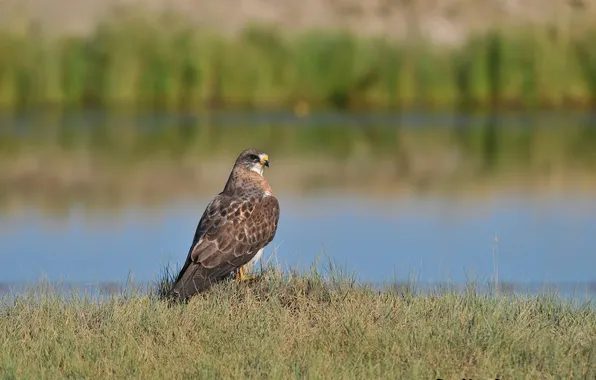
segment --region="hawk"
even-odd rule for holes
[[[266,245],[272,241],[276,233],[280,211],[279,204],[263,174],[264,168],[269,166],[269,158],[266,153],[255,149],[246,149],[238,156],[223,190],[208,204],[199,222],[185,262],[172,288],[172,295],[179,299],[187,299],[197,293],[205,290],[215,283],[235,272],[237,277],[242,280],[247,278],[245,267],[260,258]]]

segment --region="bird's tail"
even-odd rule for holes
[[[202,292],[210,288],[214,284],[227,278],[227,273],[218,271],[213,268],[207,268],[199,263],[191,263],[183,268],[180,273],[170,292],[171,298],[183,301],[187,300],[196,293]]]
[[[171,294],[172,298],[180,300],[186,300],[196,293],[203,291],[209,288],[211,284],[211,282],[207,273],[203,273],[205,268],[192,262],[187,268],[183,268],[171,290]]]

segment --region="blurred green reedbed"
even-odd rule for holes
[[[238,37],[227,37],[212,31],[198,30],[175,18],[147,19],[127,15],[105,19],[89,36],[55,36],[32,29],[24,32],[0,31],[0,108],[11,109],[40,105],[76,107],[85,106],[155,108],[171,110],[220,107],[293,108],[301,115],[313,108],[409,108],[422,106],[432,108],[469,107],[590,107],[596,99],[596,53],[593,42],[596,31],[591,27],[576,28],[566,31],[553,26],[499,27],[488,33],[473,35],[461,46],[445,46],[432,44],[422,38],[401,42],[380,38],[358,36],[337,31],[303,31],[290,36],[278,30],[260,26],[247,27]]]

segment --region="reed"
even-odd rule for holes
[[[202,109],[208,107],[295,107],[308,110],[316,107],[343,108],[473,107],[566,107],[591,105],[596,96],[596,61],[592,40],[596,31],[590,30],[569,36],[545,28],[501,29],[472,37],[459,47],[437,46],[424,41],[400,42],[330,31],[306,31],[290,36],[275,29],[255,26],[247,28],[238,37],[229,37],[191,28],[180,21],[169,19],[154,21],[129,18],[106,19],[87,37],[65,36],[52,38],[34,31],[18,34],[7,31],[0,33],[0,107],[11,109],[48,105],[67,107],[89,106],[110,108],[125,107],[160,109]]]

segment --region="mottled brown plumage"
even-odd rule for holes
[[[240,154],[237,159],[223,191],[208,204],[199,222],[185,263],[177,278],[172,290],[172,295],[177,298],[187,299],[196,293],[207,289],[214,283],[227,277],[233,272],[250,262],[259,251],[272,241],[276,233],[279,217],[279,204],[266,180],[262,175],[264,166],[269,166],[268,156],[263,152],[253,149],[247,149]]]

